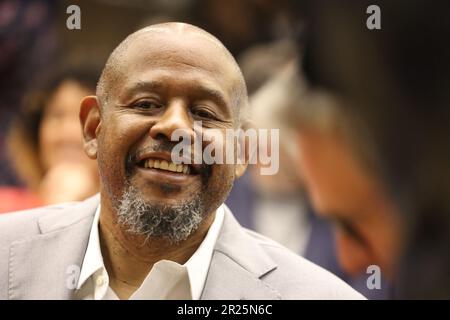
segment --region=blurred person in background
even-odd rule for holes
[[[54,16],[58,6],[57,1],[45,0],[2,0],[0,4],[0,194],[11,196],[22,195],[16,194],[12,187],[21,185],[7,160],[6,143],[5,139],[8,131],[11,119],[17,114],[23,93],[34,83],[34,79],[41,69],[50,63],[55,58],[56,38],[54,30],[55,21]],[[4,204],[0,201],[0,213]]]
[[[261,45],[250,48],[240,59],[244,74],[253,93],[250,99],[250,117],[254,126],[259,129],[279,129],[280,138],[279,161],[279,172],[271,176],[261,175],[260,170],[261,165],[249,166],[247,174],[235,183],[227,203],[233,210],[238,220],[245,226],[274,239],[299,254],[316,263],[337,275],[370,299],[383,299],[390,296],[390,289],[383,280],[381,289],[370,291],[366,284],[368,275],[365,269],[348,273],[340,267],[337,261],[334,237],[329,221],[315,215],[306,196],[303,178],[298,169],[301,159],[301,155],[295,139],[295,132],[281,116],[288,110],[305,103],[301,94],[305,81],[297,75],[298,62],[295,47],[288,39],[266,45]],[[311,127],[315,122],[311,119]],[[346,180],[339,180],[342,184]]]
[[[311,133],[301,128],[299,138],[303,156],[308,155],[303,161],[310,192],[317,211],[335,221],[340,234],[340,260],[346,268],[355,270],[371,263],[379,265],[382,273],[394,283],[396,298],[450,298],[450,149],[448,145],[450,134],[450,59],[450,3],[446,1],[434,1],[432,5],[424,1],[377,1],[381,14],[381,30],[366,29],[366,9],[372,3],[365,1],[314,1],[306,42],[306,55],[304,67],[313,96],[310,110],[317,114],[319,104],[340,114],[338,123],[348,123],[346,139]],[[305,117],[304,110],[297,109],[297,125],[302,128],[300,119]]]
[[[364,128],[359,121],[342,112],[335,101],[324,93],[315,91],[306,93],[300,100],[304,102],[295,106],[296,114],[289,114],[298,131],[296,140],[299,148],[299,161],[297,165],[302,174],[309,197],[316,212],[322,217],[327,219],[336,226],[334,231],[338,261],[346,274],[356,277],[366,274],[369,266],[376,265],[380,267],[385,278],[391,278],[395,260],[399,253],[401,245],[400,241],[402,230],[397,211],[379,175],[379,164],[373,154],[372,143],[365,135]],[[379,298],[391,297],[390,289],[384,281],[380,288],[369,290],[364,280],[359,286]]]
[[[30,203],[24,204],[19,201],[11,203],[12,209],[26,209],[22,206],[33,206],[41,204],[50,204],[62,202],[83,200],[98,192],[99,185],[97,167],[95,161],[90,160],[84,153],[82,136],[79,121],[79,104],[83,97],[94,93],[99,73],[96,69],[88,66],[64,67],[51,73],[25,98],[24,107],[13,123],[8,138],[9,155],[18,175],[28,188],[30,197],[35,195],[38,200]],[[28,194],[21,189],[22,196]]]
[[[284,142],[283,136],[279,137],[283,142],[280,146],[280,166],[278,171],[275,175],[261,176],[259,165],[249,167],[247,174],[235,183],[227,202],[235,211],[238,219],[244,226],[275,238],[293,251],[303,253],[307,236],[307,227],[304,231],[301,226],[305,225],[302,212],[303,202],[298,188],[300,184],[297,176],[289,172],[286,162],[290,163],[290,157],[292,144]],[[249,116],[253,127],[265,129],[280,128],[281,123],[273,123],[274,116],[289,103],[284,87],[294,73],[295,47],[292,42],[284,41],[255,46],[246,51],[239,62],[251,94]],[[279,215],[274,225],[271,212],[275,207],[278,211]],[[297,227],[303,231],[298,233]],[[280,134],[284,133],[283,129]]]

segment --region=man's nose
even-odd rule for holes
[[[175,99],[170,102],[162,115],[150,129],[150,135],[154,140],[160,135],[164,135],[168,140],[172,140],[171,137],[175,130],[183,130],[185,135],[188,134],[192,139],[193,135],[193,125],[192,120],[190,116],[187,103],[181,99]]]

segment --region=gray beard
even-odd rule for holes
[[[152,237],[167,238],[172,244],[176,244],[187,239],[190,235],[198,229],[206,214],[201,202],[200,195],[195,195],[190,201],[180,205],[170,206],[164,206],[147,203],[143,199],[139,191],[134,186],[128,186],[119,203],[117,209],[117,213],[118,223],[126,228],[126,231],[132,234],[145,237],[144,244]]]

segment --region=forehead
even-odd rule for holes
[[[184,35],[159,32],[148,32],[139,35],[126,47],[118,62],[117,69],[121,71],[119,78],[122,88],[134,82],[157,80],[163,83],[194,86],[201,83],[202,86],[214,87],[213,89],[222,91],[226,94],[230,94],[238,79],[239,69],[230,56],[226,54],[223,47],[213,38],[209,38],[205,35],[188,33]]]

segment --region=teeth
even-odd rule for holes
[[[165,160],[160,160],[148,159],[145,163],[145,168],[154,168],[168,171],[181,173],[188,174],[189,174],[190,170],[189,166],[187,165],[180,164],[176,164],[172,162],[169,162]]]
[[[177,166],[176,164],[171,162],[169,165],[168,170],[169,168],[169,171],[177,172]]]
[[[164,170],[168,170],[168,166],[169,166],[167,161],[163,160],[162,160],[160,165],[160,169]]]

